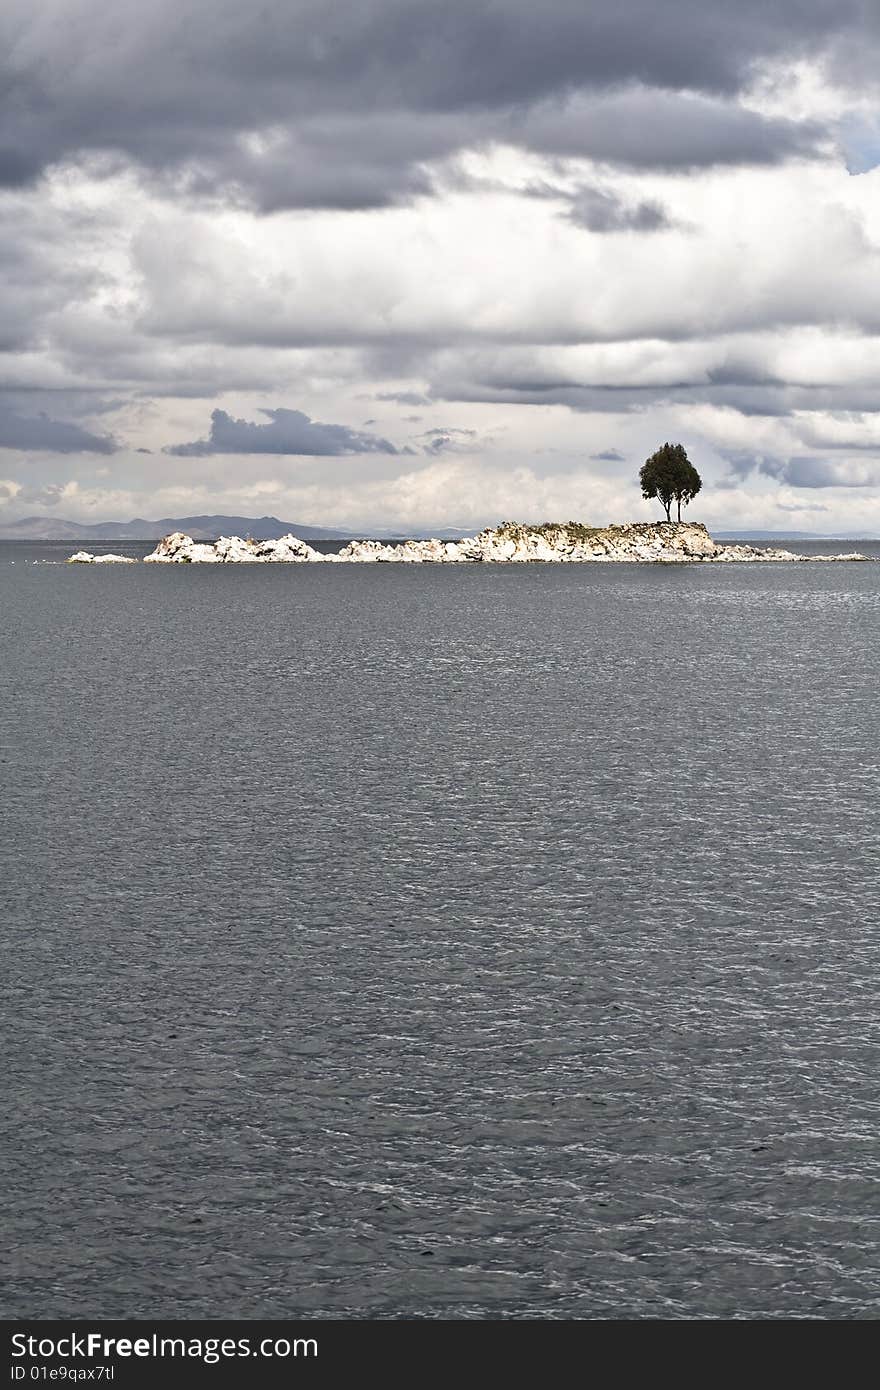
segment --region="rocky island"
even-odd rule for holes
[[[506,522],[495,528],[486,528],[474,536],[456,541],[408,540],[395,544],[372,540],[352,540],[337,553],[323,554],[293,534],[266,541],[223,536],[214,543],[199,542],[183,532],[175,532],[161,539],[152,553],[144,557],[144,563],[433,563],[629,562],[656,563],[854,561],[872,558],[861,554],[805,556],[787,550],[716,542],[701,523],[636,523],[593,527],[573,522],[535,525]],[[123,556],[96,556],[82,550],[71,556],[69,563],[127,562]]]

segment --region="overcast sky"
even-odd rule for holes
[[[80,521],[226,512],[356,528],[479,524],[505,518],[607,521],[659,516],[635,481],[643,459],[665,440],[682,441],[705,481],[692,515],[712,526],[880,533],[880,5],[874,0],[588,0],[215,0],[3,0],[0,28],[0,520],[47,512]]]

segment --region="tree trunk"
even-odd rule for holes
[[[678,518],[678,522],[681,523],[681,500],[679,497],[677,500]]]
[[[666,513],[666,517],[667,523],[671,523],[671,502],[667,503],[664,503]]]

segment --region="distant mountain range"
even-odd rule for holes
[[[457,539],[475,534],[483,525],[476,525],[469,528],[445,527],[407,531],[403,529],[375,528],[360,530],[329,528],[281,520],[270,515],[258,518],[226,515],[202,515],[183,517],[166,517],[153,521],[137,518],[127,522],[76,523],[65,519],[43,516],[32,516],[0,526],[0,540],[107,541],[146,541],[157,540],[174,531],[185,532],[197,540],[215,540],[222,535],[250,536],[254,539],[276,539],[291,533],[305,540],[336,540],[353,538],[418,538]],[[713,537],[720,540],[769,540],[786,541],[834,539],[870,539],[862,533],[849,533],[831,537],[809,532],[749,529],[745,530],[712,530]]]
[[[173,518],[167,517],[153,521],[137,518],[127,522],[77,523],[59,518],[34,516],[0,526],[0,540],[102,540],[106,541],[157,540],[174,531],[183,531],[198,540],[215,540],[222,535],[247,535],[255,539],[276,539],[292,532],[304,539],[334,539],[347,538],[351,532],[283,521],[273,517],[256,518],[222,515],[203,515]]]
[[[831,534],[800,531],[787,531],[752,529],[734,530],[717,530],[709,528],[715,540],[773,540],[789,542],[811,540],[819,541],[823,540],[874,539],[871,535],[864,532],[838,532]]]
[[[0,526],[0,540],[105,541],[144,541],[157,540],[174,531],[183,531],[195,539],[213,541],[226,534],[257,539],[276,539],[291,533],[305,540],[331,540],[374,537],[384,538],[431,537],[442,539],[457,539],[474,534],[481,527],[461,528],[439,528],[430,532],[375,528],[356,532],[351,529],[325,528],[303,523],[284,521],[272,516],[258,518],[224,515],[202,515],[183,517],[167,517],[153,521],[137,518],[127,522],[76,523],[65,519],[43,516],[32,516]]]

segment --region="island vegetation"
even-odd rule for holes
[[[642,466],[639,476],[643,497],[648,500],[658,499],[665,509],[667,522],[671,522],[671,506],[674,501],[677,505],[677,520],[681,522],[681,510],[701,491],[702,479],[689,459],[683,445],[665,442]]]

